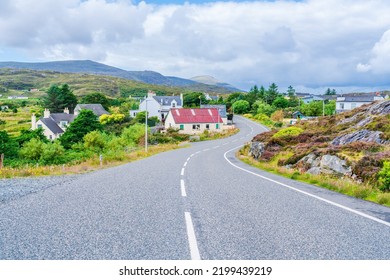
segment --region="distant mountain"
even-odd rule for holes
[[[236,88],[228,83],[222,82],[211,76],[207,75],[204,75],[200,76],[196,76],[189,79],[191,80],[199,83],[226,88],[234,92],[241,92],[242,90]]]
[[[228,84],[219,82],[212,84],[189,79],[165,76],[157,72],[151,71],[128,71],[89,60],[71,60],[67,61],[59,61],[35,63],[13,62],[0,62],[0,68],[5,68],[26,69],[42,71],[45,70],[67,73],[81,73],[110,76],[122,78],[150,84],[186,88],[191,90],[222,93],[230,93],[236,91],[241,91]]]

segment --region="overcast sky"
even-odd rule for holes
[[[388,0],[318,0],[296,1],[198,1],[160,0],[141,1],[119,0],[0,0],[0,61],[26,61],[31,62],[76,59],[88,59],[129,70],[153,70],[166,75],[188,78],[199,75],[210,75],[244,89],[248,89],[255,84],[267,86],[274,81],[281,88],[292,85],[298,89],[311,88],[390,88],[390,4]]]

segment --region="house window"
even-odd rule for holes
[[[37,126],[39,128],[37,129],[42,128],[42,124],[38,124]]]
[[[206,129],[209,130],[210,129],[210,125],[208,124],[206,124]]]
[[[200,124],[194,124],[192,127],[193,130],[200,130]]]
[[[60,124],[60,126],[64,128],[65,127],[69,124],[68,123],[67,121],[61,121]]]
[[[176,103],[174,102],[172,102],[172,108],[175,108],[176,107]]]
[[[180,130],[184,130],[184,124],[181,124],[180,126]]]
[[[352,103],[351,104],[351,109],[357,108],[356,107],[356,103],[354,102]]]
[[[344,103],[340,103],[340,109],[344,109]]]
[[[216,129],[219,129],[219,124],[216,124]]]

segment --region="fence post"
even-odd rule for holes
[[[4,168],[3,167],[4,158],[4,154],[1,154],[0,157],[0,169]]]

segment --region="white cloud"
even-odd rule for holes
[[[39,1],[25,0],[2,0],[0,19],[0,60],[7,60],[7,50],[12,49],[13,58],[16,50],[31,60],[92,59],[129,70],[141,70],[146,69],[158,71],[165,75],[175,75],[183,77],[190,77],[202,74],[208,74],[247,89],[252,85],[244,81],[255,81],[266,86],[273,82],[282,85],[331,86],[336,85],[375,84],[379,78],[383,83],[383,73],[390,73],[390,31],[386,31],[390,25],[390,6],[382,0],[310,0],[302,2],[287,1],[263,2],[220,2],[205,4],[163,5],[150,5],[144,2],[124,0],[113,1],[95,0],[43,0]]]

